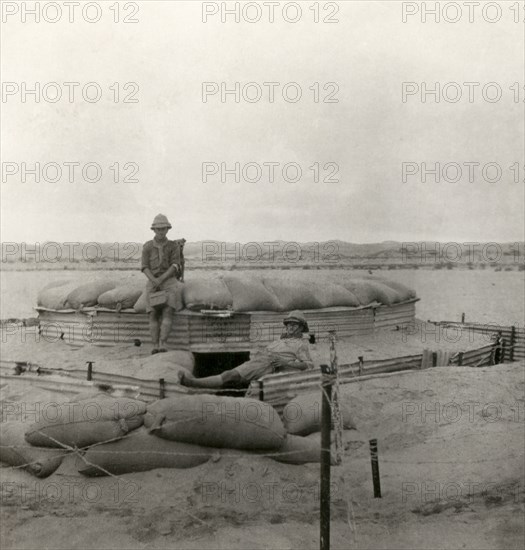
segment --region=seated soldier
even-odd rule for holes
[[[267,374],[297,370],[301,371],[314,368],[308,347],[308,342],[303,339],[302,334],[308,332],[308,325],[304,316],[301,311],[293,311],[283,321],[284,329],[280,339],[269,344],[265,350],[256,352],[250,360],[233,369],[226,371],[219,375],[202,378],[196,378],[188,373],[180,373],[180,383],[185,386],[205,388],[248,387],[251,381]]]
[[[153,344],[152,354],[167,351],[167,342],[172,326],[174,312],[183,310],[182,292],[184,276],[184,259],[183,250],[185,239],[173,241],[168,240],[167,233],[172,227],[165,215],[160,214],[155,217],[151,227],[155,235],[153,239],[144,244],[142,254],[142,271],[148,279],[146,290],[147,311],[149,315],[149,323],[151,336]],[[165,303],[155,307],[150,304],[150,295],[156,291],[165,291]]]

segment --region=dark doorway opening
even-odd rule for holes
[[[194,373],[195,377],[200,378],[217,375],[234,368],[250,359],[250,352],[234,352],[232,353],[194,353],[195,361],[195,366]],[[217,395],[239,397],[244,397],[247,387],[238,388],[226,388],[216,392]]]
[[[197,378],[199,378],[216,375],[220,374],[227,370],[230,370],[247,361],[250,359],[250,352],[234,352],[230,353],[194,353],[195,361],[195,368],[194,373]]]

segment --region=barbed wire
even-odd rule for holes
[[[128,454],[133,455],[138,454],[203,457],[212,458],[217,452],[221,458],[239,458],[239,453],[231,454],[220,452],[222,448],[218,447],[209,447],[210,453],[145,450],[105,450],[96,448],[103,445],[120,441],[133,436],[135,429],[122,436],[112,438],[84,447],[74,447],[61,442],[48,434],[39,431],[38,433],[54,442],[58,447],[41,447],[30,445],[0,445],[0,448],[37,450],[45,452],[56,452],[60,450],[77,453],[83,453],[92,449],[97,449],[97,453],[106,454]],[[406,464],[415,464],[450,463],[454,464],[463,463],[479,463],[500,461],[509,456],[489,459],[461,460],[457,459],[444,461],[440,460],[419,461],[403,460],[394,460],[386,458],[384,453],[375,453],[371,451],[368,455],[359,457],[349,452],[344,452],[343,456],[351,456],[355,459],[377,458],[382,462],[386,462]],[[267,452],[262,449],[236,449],[248,456],[268,457],[287,456],[303,454],[307,449],[287,451],[276,451]],[[15,466],[10,466],[3,469],[17,469],[40,463],[42,459]],[[184,441],[160,438],[164,441],[170,441],[174,443],[181,443],[198,446],[200,444]],[[333,452],[333,447],[327,448],[319,447],[319,451]],[[449,441],[457,439],[453,437]],[[478,434],[467,434],[470,436]],[[287,439],[285,435],[283,442]]]

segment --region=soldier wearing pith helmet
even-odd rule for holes
[[[146,309],[149,315],[150,330],[153,344],[152,354],[167,351],[167,342],[172,325],[174,312],[183,309],[182,296],[182,286],[184,275],[184,264],[183,247],[186,239],[168,240],[167,233],[173,227],[165,214],[158,214],[152,222],[151,227],[155,234],[153,239],[144,244],[142,254],[142,271],[148,279],[146,286]]]

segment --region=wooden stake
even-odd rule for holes
[[[369,441],[371,458],[372,476],[373,482],[374,498],[381,498],[381,493],[380,480],[378,460],[378,454],[377,439],[373,439]]]
[[[320,550],[330,550],[330,493],[331,461],[331,443],[330,439],[331,431],[331,408],[330,403],[332,390],[331,369],[328,365],[322,364],[321,371],[323,376],[322,381],[322,399],[321,422],[321,461],[320,502]]]
[[[87,366],[88,364],[87,371],[87,381],[92,381],[93,365],[94,362],[92,361],[87,361]]]

